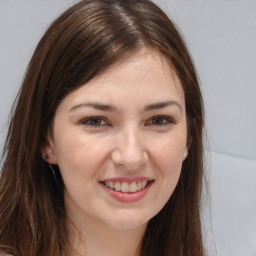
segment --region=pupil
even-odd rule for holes
[[[91,122],[93,125],[100,125],[101,121],[99,118],[94,118],[96,119],[92,119]]]
[[[162,124],[163,122],[163,118],[159,117],[158,117],[154,119],[153,120],[153,124]]]

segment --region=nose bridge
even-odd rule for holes
[[[147,154],[145,149],[144,140],[140,130],[138,126],[132,125],[127,125],[121,129],[118,133],[116,143],[116,148],[114,153],[113,151],[113,160],[116,164],[121,165],[126,168],[130,170],[134,170],[141,166],[143,164],[144,164],[147,159]]]
[[[123,147],[124,147],[125,152],[131,154],[140,152],[143,145],[140,136],[140,132],[138,128],[133,126],[128,126],[125,130],[124,128],[123,135],[121,132],[121,136],[124,141]]]

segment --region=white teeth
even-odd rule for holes
[[[126,182],[122,182],[121,185],[121,191],[124,192],[129,192],[129,184]]]
[[[106,185],[107,186],[113,189],[115,188],[115,186],[114,182],[110,181],[109,184],[109,185],[110,186]]]
[[[121,187],[120,182],[116,182],[115,185],[115,189],[116,191],[120,191]]]
[[[144,188],[148,185],[149,182],[145,180],[143,181],[133,182],[129,184],[128,182],[115,182],[109,181],[105,182],[105,185],[108,187],[117,191],[120,191],[126,193],[133,193],[138,191]]]
[[[141,181],[139,181],[137,187],[138,190],[141,190]]]
[[[142,189],[145,188],[145,187],[148,183],[148,181],[144,181],[146,180],[142,181],[142,186],[141,184]]]
[[[136,182],[132,182],[129,187],[129,192],[134,192],[138,191],[138,188]]]

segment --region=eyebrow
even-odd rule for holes
[[[112,112],[117,110],[117,108],[115,106],[111,105],[104,104],[98,103],[84,103],[76,105],[69,110],[69,112],[71,112],[79,108],[84,107],[89,107],[99,110],[103,111],[107,111]]]
[[[171,101],[158,102],[151,104],[148,105],[144,107],[144,111],[148,111],[160,109],[170,106],[177,106],[182,112],[182,108],[181,104],[176,101],[171,100]]]
[[[77,109],[85,107],[90,107],[101,111],[112,112],[117,111],[117,108],[113,105],[99,103],[95,102],[96,103],[82,103],[74,106],[68,111],[71,112],[72,112]],[[172,101],[166,101],[153,103],[145,106],[144,109],[145,112],[148,112],[153,110],[162,109],[169,106],[177,106],[182,112],[182,106],[176,101],[170,100]]]

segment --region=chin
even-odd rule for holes
[[[108,221],[108,225],[117,230],[130,230],[145,227],[147,226],[148,222],[153,216],[143,215],[145,214],[132,212],[130,210],[127,212],[124,210],[122,213],[117,216],[118,215],[113,215],[111,220]],[[114,220],[113,218],[114,216]]]

